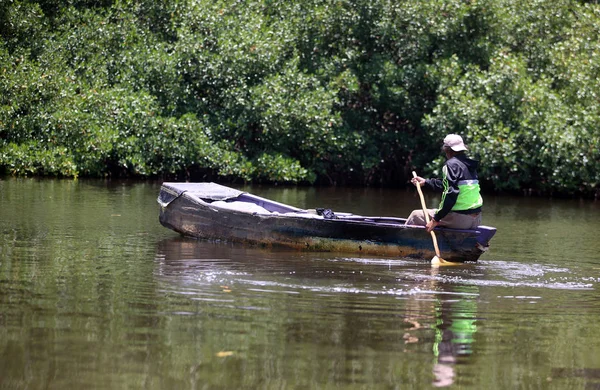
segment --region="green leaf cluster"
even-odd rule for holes
[[[524,3],[516,0],[409,0],[394,2],[378,0],[327,1],[323,0],[251,1],[214,0],[5,0],[0,5],[0,170],[14,175],[177,177],[200,179],[223,177],[248,181],[404,186],[415,166],[425,174],[435,174],[441,165],[440,142],[447,133],[460,133],[481,162],[481,177],[485,188],[501,191],[533,190],[541,193],[592,194],[600,190],[600,5],[576,0],[536,0]]]

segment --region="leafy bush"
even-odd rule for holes
[[[0,3],[0,166],[5,173],[18,175],[223,177],[248,181],[358,184],[405,185],[413,168],[426,166],[428,173],[436,173],[442,162],[438,146],[447,132],[461,133],[482,162],[481,173],[485,188],[504,191],[534,190],[545,193],[592,194],[600,187],[599,124],[600,56],[600,5],[572,0],[519,2],[510,0],[388,2],[380,0],[357,0],[333,3],[325,0],[253,1],[242,3],[229,0],[100,0],[11,0]]]

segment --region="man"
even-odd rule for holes
[[[430,220],[428,224],[422,209],[414,210],[406,221],[406,225],[425,225],[427,232],[431,232],[436,226],[460,229],[474,229],[481,224],[481,212],[483,201],[481,197],[477,171],[478,162],[469,158],[465,155],[466,147],[461,136],[454,134],[450,134],[445,137],[442,149],[445,153],[447,160],[442,169],[443,175],[442,179],[425,179],[421,177],[415,177],[410,181],[415,185],[431,187],[434,191],[442,192],[442,198],[438,209],[428,209]]]

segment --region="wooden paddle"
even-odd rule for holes
[[[436,254],[431,261],[431,265],[437,265],[448,262],[441,257],[439,249],[435,232],[432,229],[431,234],[433,243]],[[420,197],[421,203],[425,218],[427,223],[430,221],[429,214],[427,210],[425,200],[422,192],[420,183],[417,182],[416,185],[418,193]],[[412,173],[414,178],[418,177],[414,170]]]

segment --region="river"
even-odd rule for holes
[[[484,224],[499,228],[489,251],[475,264],[433,268],[426,261],[251,247],[224,242],[210,242],[184,238],[158,224],[158,182],[136,182],[7,178],[0,180],[0,389],[417,389],[439,387],[470,389],[600,389],[600,254],[598,235],[600,201],[485,195]],[[406,216],[421,204],[414,190],[236,186],[255,194],[303,208],[323,207],[363,215]],[[434,206],[440,198],[426,193],[427,204]]]

